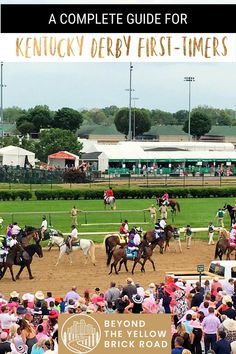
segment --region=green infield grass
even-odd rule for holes
[[[122,220],[127,219],[130,226],[140,226],[145,230],[152,228],[148,211],[142,211],[156,201],[147,199],[141,200],[130,199],[128,200],[117,200],[117,211],[104,211],[103,200],[61,200],[39,201],[34,200],[28,201],[5,201],[0,203],[0,215],[4,220],[3,226],[0,233],[4,234],[8,224],[12,222],[17,221],[20,226],[29,225],[37,227],[41,226],[42,215],[46,215],[49,222],[53,228],[60,230],[65,233],[69,233],[71,224],[70,211],[74,204],[80,211],[78,218],[78,228],[80,233],[87,232],[104,232],[104,235],[81,235],[81,238],[90,238],[97,242],[101,242],[107,232],[119,231],[119,226]],[[171,213],[168,213],[168,223],[174,224],[179,227],[183,227],[189,224],[193,227],[207,227],[211,220],[217,227],[217,220],[216,215],[218,208],[223,207],[225,202],[231,205],[235,203],[234,198],[228,198],[226,201],[225,198],[190,198],[186,199],[178,199],[182,211],[176,215],[174,222],[172,222]],[[230,221],[228,212],[225,215],[225,226],[229,229]],[[194,237],[199,238],[207,239],[207,232],[205,233],[197,233]],[[112,223],[107,226],[106,223]],[[58,214],[54,212],[62,212]],[[33,214],[38,212],[40,214]],[[9,213],[8,215],[3,213]]]

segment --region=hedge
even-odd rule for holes
[[[176,187],[171,188],[141,188],[137,189],[113,188],[116,199],[148,199],[163,195],[166,190],[169,194],[170,198],[186,198],[190,197],[195,198],[223,197],[232,197],[236,196],[236,187],[226,187],[228,188],[220,187],[194,187],[190,188]],[[70,199],[74,200],[81,199],[102,199],[104,194],[104,189],[96,189],[91,189],[63,190],[51,190],[35,191],[35,195],[38,200],[46,200],[63,199],[65,200]]]
[[[16,190],[18,191],[0,191],[0,200],[6,201],[7,200],[16,200],[18,198],[22,200],[28,200],[32,198],[32,193],[28,191],[20,190]]]

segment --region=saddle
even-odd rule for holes
[[[126,258],[130,260],[135,260],[133,259],[137,258],[138,254],[138,251],[136,250],[132,250],[128,248],[126,248]]]

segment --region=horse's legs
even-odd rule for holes
[[[58,265],[61,258],[63,256],[65,252],[62,251],[64,250],[60,250],[60,251],[57,262],[56,262],[55,266],[57,266]]]
[[[132,274],[134,274],[134,270],[136,266],[136,265],[138,262],[142,265],[141,261],[140,263],[140,258],[138,261],[137,258],[134,262],[132,270]]]
[[[150,256],[148,259],[152,264],[154,272],[155,271],[156,271],[154,262],[151,258]]]
[[[31,271],[30,264],[27,264],[26,266],[28,271],[29,277],[29,279],[33,279],[34,277],[32,275]]]
[[[20,275],[25,267],[25,265],[21,265],[20,268],[20,269],[16,276],[16,279],[19,279],[20,277]]]
[[[124,262],[123,258],[120,262],[118,270],[118,273],[121,269],[121,267]]]
[[[3,269],[2,273],[1,271],[0,279],[2,279],[4,276],[7,269],[8,268],[4,266]]]
[[[230,260],[230,254],[231,252],[229,248],[228,248],[226,256],[226,260]]]
[[[127,273],[128,271],[127,264],[127,260],[125,260],[124,263],[126,271]]]
[[[17,281],[16,280],[14,277],[13,271],[12,267],[14,266],[10,265],[9,268],[12,278],[13,281]]]

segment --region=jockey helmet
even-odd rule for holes
[[[142,231],[143,231],[141,227],[137,227],[139,228],[136,228],[137,233],[142,233]]]
[[[45,214],[42,218],[44,221],[46,218]]]
[[[235,226],[234,224],[233,229],[236,229],[236,225]]]

